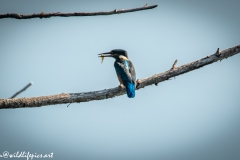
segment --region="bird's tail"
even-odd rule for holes
[[[125,84],[127,95],[129,98],[134,98],[135,96],[135,84],[133,83],[127,82],[126,86]]]

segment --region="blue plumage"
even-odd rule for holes
[[[126,89],[127,95],[129,98],[134,98],[135,96],[135,83],[126,82],[128,83],[125,85]]]
[[[130,98],[134,98],[135,96],[135,86],[136,76],[134,67],[131,61],[130,60],[126,60],[124,57],[120,56],[118,57],[120,58],[116,58],[114,65],[118,78],[120,82],[120,83],[124,85],[126,89],[127,95]]]

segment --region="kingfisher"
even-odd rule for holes
[[[98,53],[99,57],[105,58],[103,57],[112,57],[115,59],[114,66],[118,79],[120,83],[120,87],[123,88],[125,87],[127,94],[128,97],[130,98],[134,98],[135,96],[135,88],[136,78],[136,74],[133,63],[128,59],[128,52],[122,49],[115,49],[108,52],[99,54]]]

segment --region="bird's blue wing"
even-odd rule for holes
[[[123,83],[126,88],[127,96],[130,98],[134,98],[135,96],[135,86],[136,76],[134,67],[131,61],[126,61],[122,62],[115,62],[114,65],[115,69],[119,79],[120,83]]]
[[[124,83],[129,82],[131,83],[132,81],[132,77],[130,73],[128,68],[126,67],[124,63],[116,62],[115,61],[114,65],[117,75],[119,76]]]

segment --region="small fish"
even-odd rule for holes
[[[104,56],[105,55],[101,54],[102,61],[100,62],[103,63],[104,57]]]

